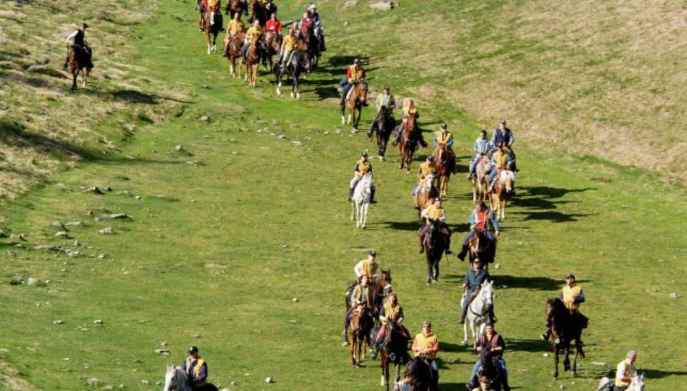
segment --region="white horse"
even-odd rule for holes
[[[372,174],[368,172],[363,177],[359,179],[352,196],[352,207],[351,220],[356,222],[356,228],[366,228],[367,222],[368,211],[371,200],[373,183],[373,178]]]
[[[645,387],[644,378],[644,374],[639,374],[632,377],[630,386],[625,391],[644,391],[644,385]],[[608,377],[603,377],[600,381],[598,386],[597,391],[611,391],[614,387],[614,380]]]
[[[206,383],[199,386],[193,387],[188,383],[188,376],[182,368],[173,366],[168,366],[166,370],[164,387],[162,391],[218,391],[218,388],[212,384]]]
[[[478,293],[474,300],[469,305],[464,325],[464,337],[463,344],[467,346],[468,340],[468,325],[470,328],[474,343],[476,343],[477,337],[483,334],[489,315],[489,309],[493,304],[493,281],[484,281],[482,284]],[[461,308],[463,308],[463,304],[466,299],[466,295],[464,294],[461,300]]]

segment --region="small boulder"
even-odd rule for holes
[[[100,229],[98,232],[99,234],[104,235],[112,235],[114,232],[112,227],[105,227],[107,228]]]
[[[274,381],[272,377],[266,377],[264,381],[266,384],[270,384],[274,383]]]
[[[679,296],[678,293],[674,292],[673,291],[670,295],[671,300],[672,299],[676,299],[680,297]]]
[[[88,386],[93,387],[98,387],[100,383],[99,379],[95,378],[89,378],[86,382]]]
[[[343,7],[345,8],[349,8],[357,6],[358,2],[358,0],[348,0],[344,2]]]
[[[394,2],[387,0],[383,0],[381,1],[377,1],[369,4],[369,7],[376,10],[383,11],[388,11],[394,8]]]
[[[53,325],[60,325],[64,324],[64,321],[62,320],[55,320],[51,323],[53,323]]]

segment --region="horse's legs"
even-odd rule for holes
[[[368,215],[369,205],[367,202],[363,204],[363,216],[362,220],[363,220],[362,224],[362,228],[366,228]]]
[[[431,284],[433,275],[433,262],[431,258],[431,252],[429,249],[425,248],[427,264],[427,285]]]
[[[580,342],[576,341],[575,348],[575,354],[573,359],[572,370],[573,377],[575,377],[577,374],[577,361],[579,354],[580,350],[579,347],[579,343]]]
[[[468,340],[468,326],[467,321],[463,323],[464,333],[463,345],[466,346],[467,346]]]
[[[439,273],[439,269],[440,265],[441,255],[435,260],[434,265],[434,273],[433,277],[434,281],[438,281]]]
[[[554,378],[558,378],[559,373],[558,369],[559,363],[559,358],[560,350],[558,346],[554,346]]]
[[[80,72],[78,68],[72,72],[73,78],[72,91],[76,90],[77,88],[77,79]]]
[[[356,221],[356,204],[353,200],[353,202],[351,202],[351,221]]]

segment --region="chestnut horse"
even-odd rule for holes
[[[250,87],[256,87],[258,72],[258,67],[260,60],[260,40],[257,40],[256,42],[249,44],[246,55],[245,64],[246,76],[248,83]]]
[[[367,101],[368,87],[366,80],[362,80],[354,83],[344,100],[344,102],[341,108],[341,116],[342,124],[352,124],[352,132],[357,132],[358,125],[362,116],[362,110]],[[348,115],[346,118],[346,113],[348,110]]]
[[[511,197],[513,193],[515,176],[512,170],[501,170],[497,175],[496,181],[493,189],[491,193],[491,210],[495,213],[497,218],[501,221],[505,219],[505,211],[507,202]]]
[[[409,173],[413,155],[417,146],[417,141],[414,136],[416,128],[416,113],[412,113],[406,116],[400,125],[400,135],[399,150],[401,157],[400,169],[406,169]]]
[[[414,196],[415,198],[415,207],[418,212],[418,218],[420,218],[421,212],[430,205],[432,200],[439,194],[434,184],[435,180],[434,174],[428,174],[422,182],[420,183]]]
[[[224,45],[224,56],[228,59],[231,76],[235,78],[240,76],[240,66],[236,66],[240,63],[242,54],[241,53],[243,42],[245,37],[245,33],[240,33],[233,36],[227,34],[225,38]]]
[[[354,367],[360,367],[364,356],[364,345],[369,343],[369,337],[374,325],[374,319],[369,309],[365,306],[358,306],[352,310],[350,323],[348,331],[347,340],[350,345],[351,357],[351,362]]]
[[[439,181],[440,198],[447,198],[448,184],[451,174],[455,171],[455,156],[446,144],[438,144],[434,154],[435,168],[436,175]]]
[[[273,72],[278,64],[278,62],[274,62],[274,56],[280,52],[281,45],[283,40],[281,35],[276,33],[272,31],[267,31],[263,36],[264,39],[263,64],[265,67],[269,67],[269,71]]]
[[[207,44],[208,50],[208,55],[216,51],[216,45],[217,37],[223,28],[223,20],[221,10],[218,5],[215,9],[208,9],[204,11],[203,22],[203,30],[206,37]]]

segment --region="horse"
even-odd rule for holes
[[[286,64],[277,64],[274,69],[275,70],[277,85],[276,91],[277,95],[281,95],[282,79],[284,75],[289,75],[292,82],[291,98],[300,99],[300,78],[306,67],[304,63],[306,59],[305,54],[303,50],[295,49],[291,56],[290,61]]]
[[[417,146],[417,141],[414,136],[416,128],[416,114],[409,114],[402,122],[399,126],[400,137],[399,150],[401,158],[400,169],[406,168],[409,173],[410,167],[413,155]]]
[[[281,46],[283,39],[281,35],[272,31],[267,31],[263,36],[264,43],[263,47],[262,60],[264,66],[269,67],[269,71],[274,71],[278,63],[273,61],[275,55],[276,55],[280,52]]]
[[[256,87],[258,72],[258,67],[260,60],[260,40],[255,41],[257,42],[250,43],[248,48],[246,52],[245,63],[246,78],[250,87]]]
[[[309,50],[311,70],[318,66],[321,55],[323,44],[324,35],[322,27],[319,23],[315,23],[312,29],[312,33],[310,41]]]
[[[494,262],[496,250],[496,240],[485,231],[483,230],[475,230],[468,242],[468,253],[469,261],[472,262],[477,259],[479,259],[485,267]]]
[[[362,81],[355,82],[350,89],[341,106],[341,116],[342,124],[352,124],[352,132],[357,132],[358,125],[362,116],[362,110],[367,101],[368,87],[366,80],[360,80]],[[348,115],[346,118],[346,113],[348,110]]]
[[[631,383],[625,391],[644,391],[645,384],[644,381],[644,374],[637,374],[631,378]],[[614,382],[612,378],[605,376],[600,381],[597,388],[597,391],[613,391],[614,387]]]
[[[266,23],[269,18],[268,12],[264,6],[261,1],[253,0],[251,7],[251,15],[250,19],[251,25],[256,20],[258,20],[261,26],[265,26]]]
[[[247,13],[248,9],[247,0],[227,0],[226,12],[232,20],[238,12],[240,18],[244,12]]]
[[[445,198],[447,197],[448,187],[448,183],[451,175],[455,170],[456,163],[455,156],[446,144],[438,144],[434,154],[435,168],[436,175],[439,179],[439,183],[440,197]]]
[[[501,170],[497,176],[495,184],[490,196],[491,200],[491,206],[499,221],[505,220],[505,211],[507,202],[511,197],[513,193],[515,175],[513,171],[509,170]]]
[[[219,34],[223,29],[223,20],[221,10],[213,10],[205,9],[203,16],[203,30],[206,36],[207,46],[208,46],[207,53],[210,54],[216,51],[216,41]]]
[[[374,186],[372,173],[368,172],[358,182],[354,190],[352,198],[352,206],[351,221],[356,221],[356,227],[359,228],[365,229],[367,225],[367,219],[369,206],[371,201],[372,187]]]
[[[479,376],[485,376],[492,385],[500,386],[501,381],[498,369],[494,361],[494,356],[491,351],[489,346],[485,346],[479,353],[478,367],[475,378],[470,379],[470,389],[475,388],[479,388]]]
[[[485,156],[481,156],[475,167],[475,176],[472,177],[473,193],[473,202],[482,201],[486,201],[488,197],[488,187],[489,187],[487,175],[487,171],[489,164],[488,158]]]
[[[385,387],[386,391],[389,391],[390,366],[394,365],[396,369],[395,383],[400,379],[400,370],[402,365],[406,364],[409,360],[408,348],[411,337],[407,329],[393,321],[389,321],[387,325],[387,330],[385,340],[381,350],[380,361],[381,371],[382,369],[381,385]]]
[[[418,219],[421,219],[421,212],[430,205],[432,201],[438,194],[435,184],[434,175],[430,174],[425,177],[425,178],[419,185],[415,190],[414,199],[415,197],[415,207],[417,210],[418,215]]]
[[[390,136],[395,126],[395,122],[391,110],[385,106],[382,106],[375,119],[371,128],[371,132],[367,135],[371,137],[373,131],[376,135],[376,140],[378,148],[378,158],[381,160],[385,160],[385,154]]]
[[[437,282],[439,275],[439,268],[440,262],[444,254],[448,249],[448,241],[444,235],[442,235],[441,228],[438,222],[431,222],[428,231],[421,239],[424,252],[426,256],[427,268],[427,285],[431,284],[433,281]]]
[[[469,326],[473,339],[473,348],[478,336],[483,334],[486,325],[489,318],[489,307],[493,306],[493,281],[484,281],[481,286],[476,296],[469,305],[464,325],[464,335],[463,344],[467,346],[468,340],[468,328]],[[464,294],[460,303],[462,309],[463,307],[463,303],[468,298]]]
[[[81,46],[73,45],[69,52],[68,63],[69,70],[73,78],[72,91],[77,90],[77,80],[79,75],[82,74],[82,88],[86,87],[88,78],[93,67],[92,58],[92,53],[91,49],[85,46]]]
[[[417,357],[410,361],[409,361],[406,367],[407,372],[412,380],[412,391],[436,391],[439,389],[438,384],[438,372],[434,371],[427,360],[421,357]]]
[[[233,78],[240,77],[240,66],[238,66],[241,60],[242,55],[241,51],[243,43],[245,37],[245,33],[240,33],[233,36],[227,34],[225,38],[224,56],[228,59],[229,64],[230,72]]]
[[[547,322],[551,327],[551,333],[550,340],[554,353],[554,378],[557,378],[559,374],[559,357],[562,352],[564,359],[563,363],[565,371],[572,370],[572,375],[576,377],[577,363],[578,356],[585,357],[583,349],[583,343],[581,339],[582,330],[587,327],[588,319],[577,312],[571,313],[560,298],[552,298],[547,300],[546,305],[546,312]],[[572,365],[572,368],[570,364],[570,350],[573,340],[575,343],[575,353]]]
[[[218,391],[217,387],[211,383],[207,383],[196,386],[189,385],[187,373],[181,368],[173,366],[168,366],[166,370],[163,391]]]
[[[370,336],[374,326],[374,319],[370,310],[365,306],[359,306],[353,309],[349,326],[347,339],[350,345],[351,359],[352,365],[359,368],[364,357],[364,345],[369,344]]]

